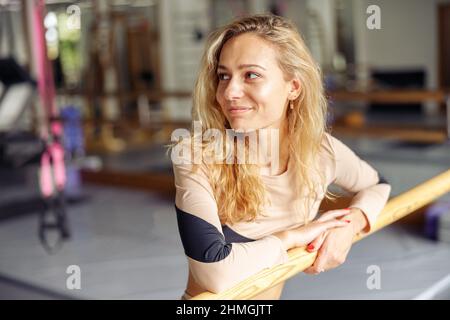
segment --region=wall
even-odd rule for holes
[[[410,0],[353,0],[354,6],[356,59],[361,65],[379,68],[405,68],[424,67],[427,73],[427,87],[434,90],[437,85],[437,18],[436,1]],[[366,10],[371,3],[379,6],[381,10],[381,30],[369,30],[366,26],[367,15]]]
[[[208,1],[204,0],[167,0],[159,2],[160,36],[162,83],[163,90],[168,91],[185,91],[189,92],[193,89],[205,40],[194,40],[195,28],[204,32],[209,30],[208,11],[209,10]],[[163,108],[166,116],[172,119],[186,120],[190,118],[191,106],[191,98],[181,99],[168,98],[163,100]]]

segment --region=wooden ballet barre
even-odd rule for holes
[[[312,265],[316,258],[317,252],[310,253],[302,248],[295,248],[288,251],[289,260],[287,263],[275,266],[271,268],[265,269],[239,283],[233,287],[225,291],[218,294],[207,292],[202,293],[192,298],[192,300],[224,300],[235,299],[244,300],[249,299],[281,282],[288,279]],[[419,209],[435,200],[446,193],[450,191],[450,169],[431,179],[389,200],[382,212],[380,214],[375,225],[369,233],[357,235],[353,241],[356,242],[371,234]]]

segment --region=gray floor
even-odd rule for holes
[[[90,200],[70,208],[70,222],[73,232],[73,238],[62,246],[60,251],[53,255],[48,255],[40,245],[36,235],[37,223],[36,216],[32,215],[3,222],[0,226],[0,240],[3,245],[0,248],[0,272],[3,276],[25,281],[35,286],[50,289],[59,293],[83,298],[120,299],[173,299],[180,295],[186,276],[186,263],[179,240],[173,206],[166,200],[162,200],[147,193],[108,188],[86,187],[85,192],[92,196]],[[78,265],[81,269],[82,290],[66,290],[66,270],[69,265]]]
[[[82,203],[71,205],[69,209],[73,237],[55,255],[48,255],[39,244],[36,234],[37,216],[32,214],[0,221],[0,298],[24,298],[49,299],[70,297],[96,299],[178,299],[184,289],[187,272],[187,266],[179,238],[172,201],[148,193],[112,188],[85,186],[84,193],[90,197]],[[317,276],[300,275],[288,280],[282,299],[412,299],[442,278],[450,273],[450,244],[436,243],[424,238],[420,230],[398,224],[384,229],[354,246],[345,264],[336,269]],[[393,195],[398,194],[428,179],[450,167],[450,149],[448,145],[434,146],[402,146],[390,141],[379,142],[371,140],[345,140],[347,144],[379,170],[393,184]],[[81,290],[66,289],[67,270],[68,265],[78,265],[81,269]],[[369,290],[366,284],[368,277],[367,268],[372,265],[379,266],[381,273],[381,289]],[[2,188],[0,200],[23,196],[23,188]]]

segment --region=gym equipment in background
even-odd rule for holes
[[[40,215],[39,238],[45,249],[50,253],[54,252],[61,246],[62,241],[70,238],[70,234],[67,220],[65,194],[64,193],[66,182],[66,170],[64,160],[64,149],[62,143],[62,138],[63,128],[60,120],[58,117],[58,111],[55,101],[55,87],[51,65],[47,55],[47,50],[44,36],[45,32],[43,21],[46,12],[44,0],[34,0],[31,5],[33,19],[33,43],[35,63],[37,70],[37,78],[39,94],[45,116],[45,120],[42,124],[40,134],[42,139],[46,142],[46,146],[41,158],[39,176],[41,193],[46,205],[44,210],[42,210]],[[52,231],[56,231],[56,240],[52,243],[50,240],[50,235]]]
[[[6,6],[0,6],[1,20],[1,26],[0,31],[7,30],[9,55],[0,59],[0,80],[1,84],[0,105],[0,166],[17,169],[21,169],[28,164],[39,163],[39,182],[44,206],[39,205],[36,209],[40,211],[38,233],[39,238],[46,251],[50,253],[60,247],[62,240],[68,239],[70,235],[67,222],[64,196],[65,176],[64,153],[60,138],[62,131],[54,101],[54,86],[51,69],[47,56],[44,37],[43,16],[45,9],[45,4],[43,0],[29,2],[33,15],[33,34],[34,46],[33,55],[37,69],[38,89],[44,110],[45,120],[38,124],[39,134],[35,134],[30,128],[23,129],[17,125],[26,108],[30,106],[36,92],[36,83],[25,69],[19,65],[13,56],[15,43],[13,37],[13,30],[9,11]],[[56,231],[57,237],[55,241],[51,243],[49,235],[50,231]],[[0,35],[0,45],[2,42],[3,31]]]

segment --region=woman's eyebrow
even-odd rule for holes
[[[238,66],[238,69],[248,68],[250,67],[254,67],[259,68],[263,70],[265,70],[267,69],[259,65],[255,64],[242,64]],[[223,69],[227,70],[227,68],[223,65],[218,65],[218,69]]]

